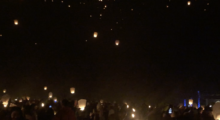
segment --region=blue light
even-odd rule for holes
[[[184,99],[184,107],[188,106],[186,104],[186,99]]]
[[[50,108],[52,108],[51,104],[49,107]]]
[[[198,108],[202,107],[200,105],[200,91],[198,91]]]

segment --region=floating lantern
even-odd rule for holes
[[[92,17],[92,15],[89,16]]]
[[[25,98],[28,100],[30,100],[30,97],[28,96]]]
[[[51,0],[52,2],[54,1],[52,0]]]
[[[135,114],[132,114],[132,118],[135,118]]]
[[[18,25],[18,20],[15,19],[14,22],[15,25]]]
[[[52,92],[49,92],[49,98],[52,98],[53,94]]]
[[[100,103],[103,104],[104,102],[104,100],[100,100]]]
[[[56,113],[58,112],[54,111],[54,115],[58,114]]]
[[[0,37],[2,37],[2,34],[0,34]]]
[[[115,43],[116,46],[118,46],[120,42],[118,41],[120,40],[116,40]]]
[[[98,0],[101,2],[102,2],[102,0]]]
[[[132,108],[133,112],[137,111],[133,108],[133,110]]]
[[[16,102],[18,99],[15,99]]]
[[[129,108],[129,105],[127,105],[127,108]]]
[[[99,15],[102,16],[102,14]]]
[[[189,7],[191,5],[191,1],[188,1],[187,4]]]
[[[46,87],[45,85],[44,90],[47,90],[47,86]]]
[[[94,38],[97,38],[98,34],[98,32],[94,32],[94,36],[93,34]]]
[[[81,111],[85,111],[84,110],[86,106],[86,99],[81,99],[78,101],[78,105]]]
[[[6,89],[5,90],[4,88],[3,93],[6,93]]]
[[[46,0],[43,1],[46,2]]]
[[[167,8],[169,8],[168,4],[166,7]]]
[[[133,9],[130,10],[133,11]]]
[[[193,104],[193,99],[189,99],[189,105],[192,106]]]
[[[20,104],[23,100],[21,99],[19,99]]]
[[[103,6],[106,8],[107,8],[107,5]]]
[[[63,3],[63,1],[60,2]]]
[[[206,11],[206,9],[203,10]]]
[[[71,7],[71,5],[68,5],[68,7]]]
[[[73,87],[70,88],[70,93],[73,94],[75,93],[75,88]]]
[[[41,107],[44,107],[46,105],[43,103],[41,103]]]
[[[209,3],[206,4],[209,5]]]
[[[1,100],[4,107],[7,107],[9,99],[10,99],[10,96],[6,94],[7,95],[2,96]]]
[[[54,98],[54,102],[56,103],[57,102],[57,98]]]
[[[148,107],[151,108],[150,104]]]

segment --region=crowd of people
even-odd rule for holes
[[[121,103],[112,102],[114,103],[106,102],[97,102],[87,101],[85,109],[81,109],[79,108],[77,100],[69,100],[65,99],[61,101],[57,101],[49,100],[42,105],[42,101],[38,100],[30,100],[16,101],[12,102],[9,100],[7,107],[1,104],[0,109],[0,120],[215,120],[212,112],[212,108],[208,106],[204,108],[186,107],[181,105],[177,106],[168,105],[161,107],[155,106],[151,106],[144,104],[139,106],[135,104],[134,105],[125,103]]]

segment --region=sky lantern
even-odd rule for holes
[[[2,37],[2,34],[0,34],[0,37]]]
[[[107,5],[103,6],[106,8],[107,8]]]
[[[28,95],[26,98],[29,102],[30,98]]]
[[[73,87],[70,88],[70,93],[73,94],[75,93],[75,88]]]
[[[52,98],[53,97],[53,93],[51,92],[49,92],[49,98]]]
[[[94,36],[93,34],[94,38],[97,38],[98,34],[98,32],[94,32]]]
[[[151,105],[147,106],[150,108],[151,108]]]
[[[116,46],[118,46],[120,42],[119,40],[116,40],[115,43]]]
[[[133,112],[131,116],[133,117],[131,118],[135,118],[135,114]]]
[[[127,105],[127,108],[129,108],[129,105]]]
[[[63,1],[60,2],[63,3]]]
[[[41,107],[44,107],[46,105],[43,103],[41,103]]]
[[[166,7],[167,8],[169,8],[168,4]]]
[[[6,93],[6,89],[5,90],[4,88],[3,93]]]
[[[47,90],[47,86],[44,86],[44,90]]]
[[[193,104],[193,99],[189,99],[189,105],[192,106]]]
[[[52,2],[54,1],[52,0],[51,0]]]
[[[54,102],[56,103],[57,102],[57,98],[54,98]]]
[[[136,111],[133,107],[132,111],[135,112]]]
[[[20,104],[23,100],[21,99],[19,99]]]
[[[71,5],[68,5],[68,7],[71,7]]]
[[[209,5],[209,3],[206,4]]]
[[[86,99],[81,99],[78,101],[78,105],[81,111],[85,111],[84,110],[86,106]]]
[[[99,15],[102,16],[102,14]]]
[[[7,107],[9,99],[10,99],[10,96],[6,94],[7,95],[2,96],[1,100],[4,107]]]
[[[15,25],[18,25],[18,20],[15,19],[14,22]]]
[[[188,1],[187,4],[189,7],[191,5],[191,1]]]

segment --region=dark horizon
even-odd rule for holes
[[[218,30],[219,26],[217,5],[208,0],[191,1],[191,6],[187,6],[187,0],[179,2],[175,1],[145,0],[136,1],[136,0],[127,1],[123,0],[114,1],[112,0],[100,2],[94,0],[90,1],[86,0],[70,1],[66,0],[62,3],[58,0],[44,2],[44,0],[34,1],[20,0],[22,1],[0,1],[0,34],[2,34],[0,46],[1,52],[0,83],[0,90],[7,89],[7,93],[13,96],[21,95],[22,93],[36,97],[44,93],[43,87],[48,85],[48,92],[53,92],[55,96],[69,96],[69,87],[76,87],[76,96],[90,99],[95,98],[111,99],[115,98],[121,100],[132,99],[144,100],[152,102],[158,102],[161,100],[168,101],[172,98],[178,98],[176,101],[192,97],[198,90],[202,93],[219,93],[220,89],[218,86],[220,69],[219,58],[219,38]],[[14,26],[14,19],[19,20],[19,25]],[[98,32],[98,37],[93,39],[93,32]],[[119,46],[115,46],[115,40],[120,40]],[[103,5],[107,5],[107,9],[103,10]],[[71,7],[67,8],[70,3]],[[168,4],[169,8],[165,8]],[[102,13],[102,17],[98,16]]]

